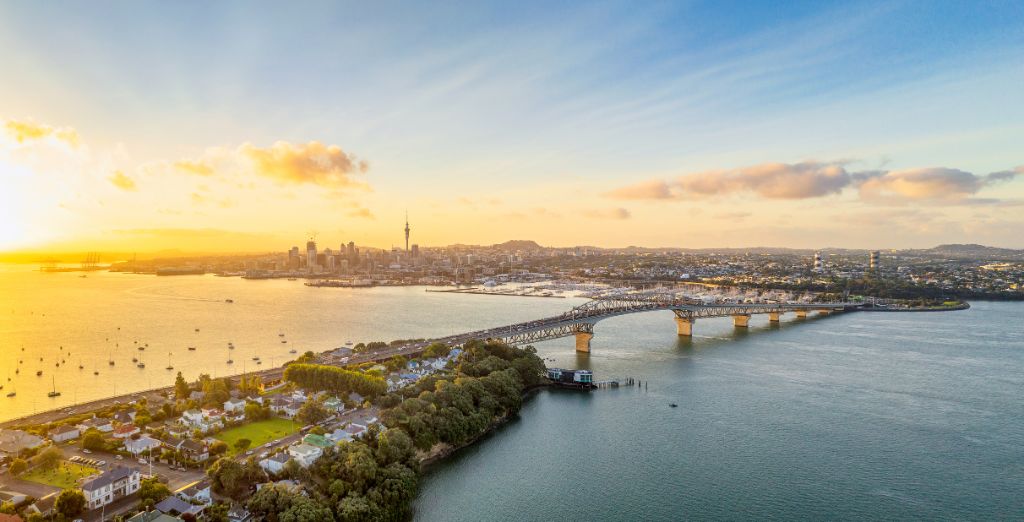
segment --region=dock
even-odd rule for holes
[[[432,289],[426,289],[425,292],[446,293],[473,294],[499,296],[529,297],[550,298],[566,298],[562,295],[544,294],[512,291],[506,292],[492,291],[482,290],[475,287],[464,289],[446,289],[442,290]]]

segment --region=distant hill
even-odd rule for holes
[[[492,245],[494,249],[511,251],[520,250],[537,250],[543,248],[533,240],[511,240],[503,243]]]
[[[944,244],[928,249],[922,251],[922,252],[940,256],[956,258],[987,259],[998,259],[1017,260],[1024,259],[1024,250],[1020,250],[992,247],[975,244]]]

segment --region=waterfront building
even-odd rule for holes
[[[593,384],[593,376],[591,370],[578,370],[554,368],[549,368],[547,372],[548,378],[556,384],[559,385],[575,387],[591,387]]]
[[[112,503],[116,500],[137,492],[140,486],[141,475],[137,469],[120,466],[108,471],[104,472],[99,476],[83,484],[82,489],[86,499],[87,505],[90,510],[99,508]]]
[[[16,456],[21,450],[37,448],[45,442],[41,437],[36,436],[20,430],[0,430],[0,456]]]
[[[65,425],[56,428],[50,433],[49,437],[53,442],[58,443],[64,442],[78,438],[82,432],[77,427]]]

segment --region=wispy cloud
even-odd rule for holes
[[[135,181],[130,177],[124,174],[122,171],[118,170],[113,173],[108,179],[112,184],[120,189],[127,191],[135,191],[137,188]]]
[[[656,200],[691,199],[739,194],[751,194],[767,199],[809,199],[838,194],[850,187],[857,188],[861,199],[872,202],[924,201],[971,204],[980,201],[971,197],[986,187],[1011,180],[1024,171],[1024,167],[982,175],[976,175],[959,169],[940,167],[885,171],[849,171],[845,166],[850,162],[844,161],[823,162],[806,161],[794,164],[769,163],[728,170],[707,171],[685,175],[673,180],[651,180],[619,188],[605,193],[606,197],[622,200]]]
[[[19,143],[24,143],[29,141],[40,140],[52,137],[65,143],[73,147],[77,147],[80,143],[80,139],[76,130],[70,127],[55,127],[26,120],[7,120],[4,124],[5,131]]]
[[[583,214],[587,217],[599,219],[626,220],[630,218],[631,214],[627,209],[619,207],[620,208],[602,209],[592,209],[583,211]]]

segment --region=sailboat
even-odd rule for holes
[[[145,363],[141,360],[139,360],[137,364],[137,367],[141,369],[144,369],[145,367]]]
[[[227,360],[227,364],[233,364],[234,361],[233,360],[230,355],[230,350],[229,353],[229,359]]]
[[[168,352],[168,364],[166,368],[168,370],[173,370],[174,368],[172,364],[171,363],[171,357],[172,353],[170,352]]]
[[[51,392],[48,392],[48,397],[52,398],[57,397],[61,395],[61,393],[56,390],[55,383],[55,377],[51,379],[53,379],[53,388]]]
[[[13,390],[12,391],[6,394],[6,395],[8,398],[12,398],[16,396],[16,392],[17,391]]]

